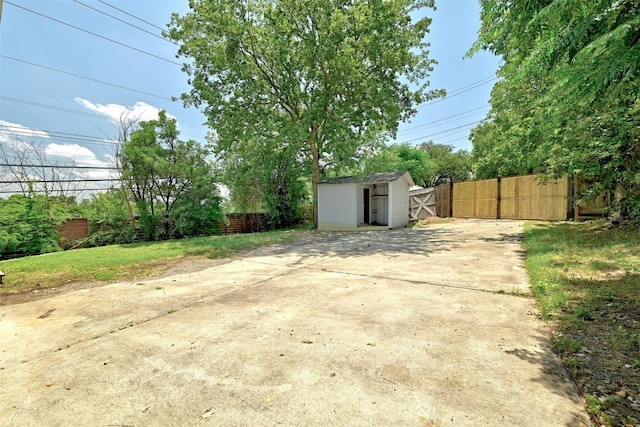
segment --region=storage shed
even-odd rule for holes
[[[403,226],[407,224],[409,219],[409,188],[415,185],[408,172],[394,172],[390,173],[376,173],[363,178],[353,177],[339,178],[328,180],[319,184],[318,189],[318,229],[322,231],[345,231],[368,230],[379,228],[389,229]]]

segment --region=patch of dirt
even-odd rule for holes
[[[636,302],[639,296],[623,298],[605,298],[592,313],[589,320],[584,320],[583,327],[567,330],[557,335],[580,344],[580,348],[575,351],[566,351],[559,354],[591,413],[592,420],[596,426],[619,427],[640,426],[640,308]]]

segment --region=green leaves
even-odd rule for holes
[[[485,48],[503,56],[505,62],[499,73],[505,80],[495,85],[491,98],[492,110],[489,117],[473,131],[475,170],[479,177],[508,173],[543,172],[556,176],[578,172],[599,185],[598,189],[619,191],[620,212],[625,215],[640,215],[640,189],[635,182],[640,160],[637,131],[640,121],[637,111],[637,100],[640,96],[638,59],[640,55],[640,36],[637,30],[640,26],[640,4],[634,0],[555,1],[545,0],[524,1],[488,0],[483,3],[481,34],[473,49]]]
[[[179,54],[193,61],[185,69],[193,86],[192,90],[181,97],[186,104],[202,108],[216,134],[216,152],[242,156],[243,140],[275,148],[272,152],[280,152],[279,147],[286,146],[291,160],[302,160],[311,178],[315,196],[320,175],[326,167],[355,161],[366,146],[373,144],[382,132],[395,132],[399,122],[414,113],[413,104],[438,96],[439,92],[428,91],[424,80],[434,63],[423,50],[430,20],[426,18],[413,24],[410,13],[418,8],[433,7],[433,1],[286,0],[239,1],[235,0],[194,0],[190,3],[191,11],[183,16],[173,16],[166,36],[180,44]]]
[[[409,171],[415,184],[421,186],[429,186],[435,174],[436,164],[425,151],[412,147],[406,143],[399,145],[393,145],[381,151],[367,161],[364,168],[364,174],[368,174],[382,172]]]
[[[141,129],[133,133],[122,149],[121,158],[123,184],[130,191],[141,218],[141,223],[146,239],[167,238],[175,235],[194,234],[203,229],[203,218],[208,215],[210,224],[221,217],[215,179],[212,167],[207,161],[209,151],[195,142],[179,140],[175,119],[169,119],[164,111],[161,111],[158,119],[140,123]],[[181,208],[174,211],[175,205]]]

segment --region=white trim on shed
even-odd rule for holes
[[[408,172],[394,172],[392,173],[380,173],[369,175],[363,178],[351,177],[333,179],[319,184],[318,189],[318,229],[322,231],[344,231],[369,230],[379,228],[389,229],[404,226],[409,222],[409,188],[415,184]]]

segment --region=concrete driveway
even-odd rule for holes
[[[547,329],[536,317],[535,301],[531,298],[520,245],[522,222],[471,220],[389,232],[343,233],[318,233],[293,243],[263,248],[226,261],[209,269],[140,282],[120,283],[77,291],[23,304],[0,306],[0,425],[173,426],[197,425],[226,426],[322,426],[576,426],[587,422],[583,405],[552,354]]]

